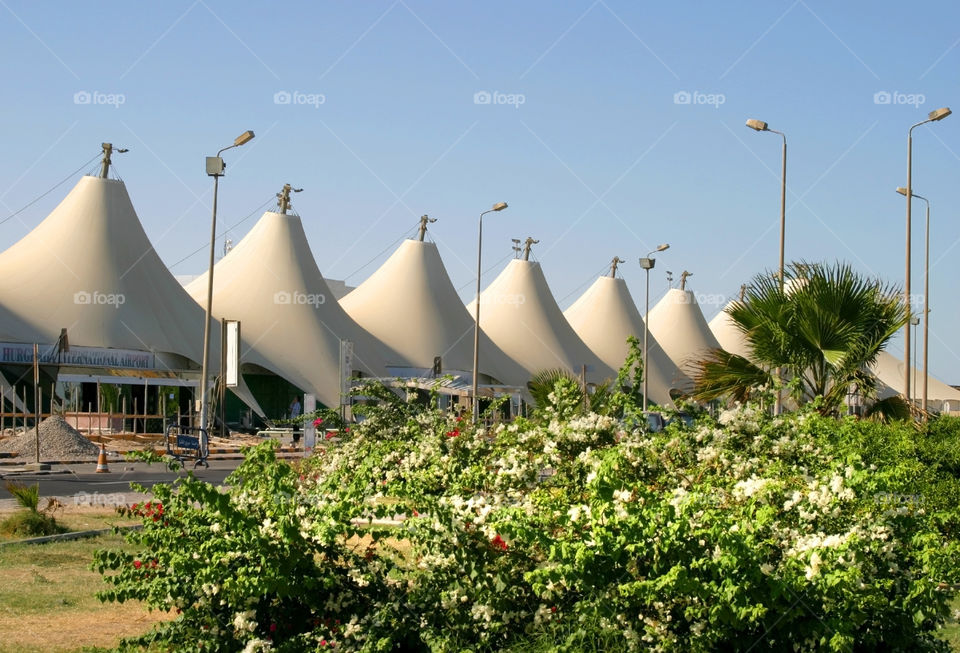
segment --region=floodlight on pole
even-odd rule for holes
[[[928,347],[929,325],[929,245],[930,225],[930,204],[928,199],[913,192],[912,197],[924,201],[926,209],[925,225],[924,268],[924,304],[923,313],[924,317],[923,348],[923,381],[921,397],[921,406],[924,419],[926,419],[928,400]],[[907,189],[903,187],[897,187],[896,192],[907,197]],[[916,367],[916,359],[913,366]],[[914,344],[914,353],[916,348]]]
[[[911,301],[911,263],[912,197],[912,131],[917,127],[924,124],[941,120],[952,113],[948,107],[943,107],[931,111],[926,119],[911,126],[908,131],[907,176],[904,195],[906,200],[905,270],[904,294],[908,321],[904,325],[904,395],[908,400],[910,396],[910,336],[909,319],[912,314]]]
[[[649,271],[655,267],[655,259],[650,257],[652,254],[669,249],[670,245],[666,243],[660,245],[645,256],[639,259],[640,267],[645,270],[646,280],[644,326],[643,355],[643,377],[642,381],[643,407],[643,411],[646,412],[648,404],[648,385],[647,381],[649,368],[648,363],[648,335],[649,327],[648,323],[649,305]]]
[[[781,182],[780,223],[779,258],[778,274],[780,291],[782,294],[784,287],[785,262],[784,258],[785,244],[785,210],[787,158],[787,141],[784,133],[779,131],[770,129],[767,122],[755,119],[747,119],[746,126],[759,132],[765,131],[777,134],[782,137],[782,159]],[[781,394],[778,390],[774,408],[774,414],[780,414],[782,409],[782,401]],[[777,378],[781,375],[779,366],[776,371]]]
[[[475,425],[478,421],[479,408],[478,387],[479,336],[480,325],[481,283],[482,237],[482,224],[483,216],[491,212],[498,212],[508,208],[508,204],[504,202],[498,202],[490,209],[481,213],[479,217],[478,228],[478,250],[476,296],[475,301],[475,317],[472,386],[472,421]]]
[[[248,130],[237,137],[232,145],[220,149],[215,157],[206,157],[206,171],[209,176],[214,176],[214,188],[212,208],[211,233],[210,243],[203,345],[202,361],[200,385],[200,396],[201,406],[199,427],[203,429],[208,429],[209,409],[209,403],[207,397],[207,392],[209,361],[210,326],[212,318],[212,309],[216,232],[218,185],[219,177],[223,176],[226,165],[220,155],[226,150],[241,146],[253,139],[255,135],[253,131]]]

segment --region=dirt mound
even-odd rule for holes
[[[62,416],[54,415],[41,422],[39,432],[41,461],[70,460],[96,458],[100,448],[66,422]],[[34,429],[30,428],[18,435],[0,440],[0,452],[12,453],[18,457],[36,459],[36,435]]]

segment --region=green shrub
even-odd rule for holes
[[[0,531],[9,536],[26,538],[52,535],[67,532],[66,528],[62,526],[50,515],[41,512],[31,511],[22,511],[14,514],[0,522]]]
[[[100,596],[107,600],[137,599],[179,615],[132,643],[212,650],[501,650],[835,650],[936,650],[944,646],[934,635],[948,617],[960,573],[954,478],[944,467],[929,466],[923,436],[909,427],[827,419],[812,411],[771,418],[755,407],[736,408],[688,427],[678,423],[661,432],[623,431],[613,417],[553,410],[481,432],[459,418],[405,402],[381,387],[362,390],[383,400],[336,445],[320,448],[298,473],[276,458],[271,443],[250,450],[223,492],[186,475],[173,486],[153,486],[156,500],[130,509],[144,520],[144,530],[127,534],[137,553],[98,551],[95,564],[113,587]]]

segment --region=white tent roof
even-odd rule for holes
[[[194,361],[201,360],[203,311],[188,297],[155,252],[138,219],[123,181],[85,176],[49,216],[23,238],[0,255],[0,302],[22,323],[29,324],[33,332],[17,340],[52,343],[58,339],[61,328],[66,327],[71,345],[105,347],[173,353]]]
[[[587,379],[596,382],[615,376],[615,371],[586,346],[565,318],[549,288],[539,263],[526,260],[512,260],[505,269],[481,294],[480,324],[498,346],[527,370],[530,375],[549,369],[563,368],[580,375],[583,364],[587,366]],[[470,313],[474,312],[475,300],[467,306]]]
[[[380,344],[348,316],[337,302],[321,273],[309,248],[300,216],[267,211],[251,230],[214,268],[214,289],[213,312],[219,319],[240,319],[242,339],[256,344],[254,350],[244,354],[243,360],[275,371],[308,393],[314,393],[326,406],[338,406],[340,402],[340,340],[351,340],[354,344],[354,368],[375,376],[385,376],[386,369],[379,352]],[[202,306],[206,301],[208,277],[205,273],[187,285],[186,290]]]
[[[563,314],[584,343],[611,368],[618,369],[623,365],[628,352],[627,337],[633,335],[643,342],[644,324],[623,278],[604,276],[597,279],[594,284]],[[655,338],[648,334],[648,347],[649,362],[645,367],[649,397],[658,404],[672,404],[669,391],[676,381],[681,378],[676,366],[664,352]]]
[[[721,347],[710,330],[691,290],[669,289],[666,294],[650,311],[648,317],[648,327],[670,358],[682,371],[686,371],[688,364],[710,349]]]
[[[201,359],[204,311],[192,301],[158,256],[143,229],[122,181],[85,175],[44,221],[0,255],[0,302],[6,309],[0,334],[10,335],[15,342],[55,343],[62,328],[67,328],[70,345],[148,351],[162,355],[160,360],[174,362],[166,355],[173,354],[198,364]],[[235,390],[250,406],[260,410],[244,386]],[[219,352],[219,334],[210,350]],[[211,358],[216,361],[220,353],[212,353]]]
[[[883,385],[879,393],[881,398],[897,395],[902,391],[904,383],[904,361],[885,351],[881,351],[871,370]],[[939,403],[945,401],[950,401],[950,410],[960,410],[960,391],[930,375],[928,379],[928,401]],[[922,370],[914,368],[914,375],[911,380],[911,392],[918,401],[922,394],[923,375]]]
[[[348,314],[386,346],[384,354],[388,367],[430,370],[435,356],[441,356],[443,370],[472,372],[474,320],[464,307],[445,269],[435,243],[406,239],[386,262],[363,283],[343,298],[339,303]],[[525,386],[528,375],[481,331],[479,352],[480,372],[508,385]]]
[[[723,349],[732,354],[739,355],[751,361],[752,353],[748,343],[742,331],[739,330],[726,310],[735,303],[731,302],[709,322],[708,326],[711,332]]]

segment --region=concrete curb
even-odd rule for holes
[[[48,536],[44,536],[17,540],[0,542],[0,548],[5,546],[25,544],[39,544],[58,541],[69,541],[113,533],[115,529],[112,528],[72,532]],[[143,528],[143,524],[136,524],[132,525],[116,527],[121,530],[138,530]]]
[[[211,450],[211,454],[207,459],[211,461],[220,460],[241,460],[245,457],[238,451],[234,452],[227,450],[222,450],[218,452]],[[74,465],[87,464],[96,465],[96,459],[76,460],[64,459],[66,460],[45,460],[41,462],[52,465]],[[297,458],[303,456],[303,450],[285,449],[280,449],[276,451],[277,458]],[[28,463],[15,459],[0,459],[0,472],[6,467],[21,467]],[[118,454],[115,452],[108,452],[109,457],[108,461],[112,463],[118,463],[131,462],[122,458],[122,454]]]

